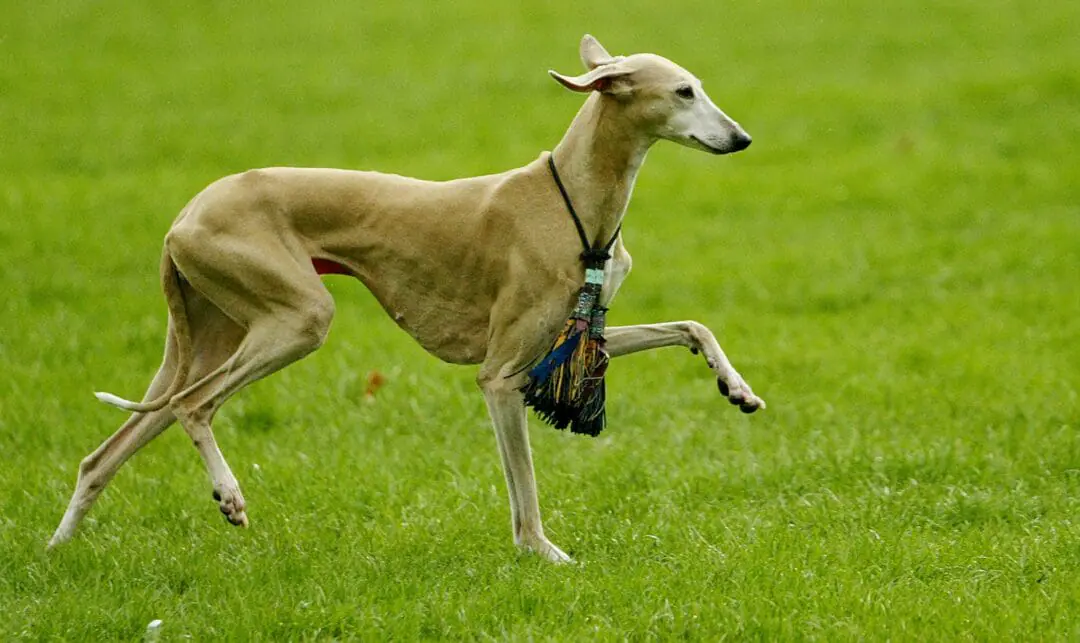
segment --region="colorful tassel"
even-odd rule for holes
[[[589,435],[594,437],[599,434],[606,424],[606,387],[604,378],[610,357],[604,349],[605,308],[597,306],[590,321],[587,354],[584,359],[590,365],[581,390],[581,407],[571,426],[571,432]]]
[[[555,184],[573,221],[583,248],[582,259],[585,265],[585,280],[572,315],[567,321],[547,355],[528,374],[528,381],[523,388],[526,405],[532,407],[542,419],[560,429],[570,428],[571,432],[597,436],[606,424],[606,390],[604,378],[610,356],[604,351],[605,308],[598,303],[604,280],[604,267],[621,232],[621,223],[604,246],[593,246],[560,178],[553,157],[549,154],[547,162]]]
[[[605,407],[606,395],[604,377],[609,359],[604,347],[605,309],[599,305],[599,296],[603,281],[603,260],[591,263],[586,272],[586,283],[580,292],[572,316],[568,319],[549,352],[528,374],[529,380],[523,389],[526,405],[531,406],[542,419],[560,429],[570,428],[571,432],[595,436],[603,429],[606,421]]]

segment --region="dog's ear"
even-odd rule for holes
[[[562,75],[552,69],[548,72],[554,79],[572,91],[581,92],[587,92],[596,91],[618,97],[629,95],[632,89],[629,77],[629,71],[614,63],[600,66],[584,74],[571,77]]]
[[[579,50],[581,61],[586,69],[590,71],[600,66],[613,63],[624,58],[620,56],[616,57],[610,55],[597,39],[589,34],[585,34],[582,38],[580,43]]]

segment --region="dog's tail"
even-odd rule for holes
[[[171,398],[180,391],[187,379],[192,359],[192,353],[189,324],[184,296],[181,287],[181,276],[167,248],[163,252],[161,264],[161,275],[162,285],[172,321],[172,327],[177,342],[178,354],[178,365],[172,381],[167,390],[154,400],[140,403],[130,401],[106,392],[95,392],[95,396],[102,402],[133,412],[149,412],[158,410],[166,406]]]

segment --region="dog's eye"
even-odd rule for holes
[[[675,94],[682,98],[690,100],[694,98],[694,92],[691,86],[681,86],[675,90]]]

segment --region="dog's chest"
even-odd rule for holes
[[[631,256],[619,242],[611,259],[610,259],[605,267],[605,278],[600,297],[600,306],[609,307],[612,300],[631,269]]]

